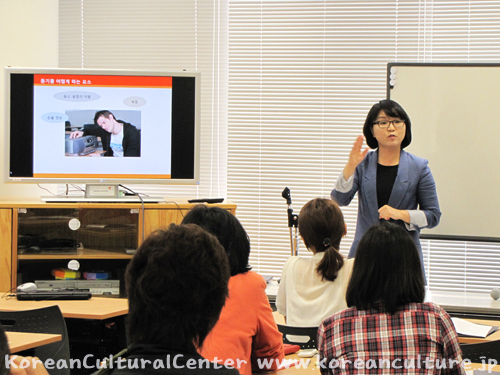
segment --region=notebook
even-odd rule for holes
[[[455,317],[453,317],[452,321],[459,336],[465,336],[485,338],[492,333],[500,329],[498,326],[491,326],[473,323],[469,321]]]

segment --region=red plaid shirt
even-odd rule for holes
[[[323,321],[318,330],[318,348],[320,355],[319,363],[322,374],[466,374],[461,364],[462,356],[456,331],[448,314],[438,305],[431,303],[412,303],[401,307],[395,314],[384,313],[381,307],[368,310],[347,309],[337,313]]]

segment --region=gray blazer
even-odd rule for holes
[[[432,228],[438,225],[441,216],[434,178],[428,166],[428,161],[401,150],[400,160],[396,179],[389,200],[388,205],[396,209],[402,209],[410,211],[410,225],[399,220],[394,222],[405,228],[413,239],[420,253],[420,258],[423,263],[419,234],[422,227]],[[369,153],[361,163],[356,167],[351,189],[345,190],[346,183],[341,174],[334,189],[331,193],[331,197],[341,206],[348,206],[358,191],[358,212],[356,232],[349,254],[349,258],[354,257],[360,239],[370,226],[380,223],[377,200],[376,182],[378,151]],[[345,184],[342,188],[342,180]]]

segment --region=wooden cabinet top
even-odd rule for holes
[[[99,203],[95,202],[65,202],[61,203],[49,202],[45,202],[39,199],[31,199],[23,198],[17,199],[13,198],[6,200],[0,200],[0,209],[17,208],[101,208],[105,209],[134,208],[138,208],[142,207],[142,203],[128,202]],[[165,198],[166,202],[156,203],[144,203],[144,207],[147,209],[189,209],[196,205],[188,202],[188,198]],[[209,204],[212,206],[216,206],[231,210],[236,210],[236,204],[225,199],[224,202],[219,204]]]

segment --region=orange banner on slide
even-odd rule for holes
[[[43,173],[34,173],[33,176],[35,178],[59,178],[63,179],[88,178],[96,178],[105,180],[116,179],[171,179],[171,174],[79,174]]]
[[[82,75],[60,74],[34,74],[34,86],[45,86],[92,87],[134,87],[157,88],[172,88],[172,77],[158,76],[135,76],[103,75]]]

